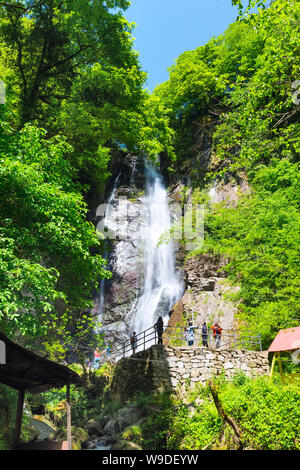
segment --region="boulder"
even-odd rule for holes
[[[124,408],[119,411],[117,418],[117,423],[120,430],[123,430],[129,426],[137,422],[141,419],[142,415],[140,410],[137,407],[131,406],[130,407]]]
[[[89,436],[94,435],[100,437],[104,435],[104,429],[102,425],[96,421],[95,420],[91,420],[87,423],[86,427],[87,433],[88,431]]]
[[[109,436],[111,436],[118,433],[119,431],[119,429],[116,420],[112,419],[110,419],[107,423],[104,428],[104,433]]]

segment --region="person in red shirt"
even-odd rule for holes
[[[212,327],[213,333],[214,339],[215,337],[215,347],[218,348],[220,347],[221,337],[222,332],[223,328],[216,322]]]

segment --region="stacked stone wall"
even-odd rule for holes
[[[267,352],[249,351],[244,349],[238,350],[232,350],[212,351],[202,348],[168,348],[167,357],[168,367],[172,386],[175,387],[181,382],[188,379],[192,383],[200,383],[204,384],[214,376],[224,373],[226,378],[231,380],[237,372],[242,372],[247,376],[252,377],[269,373],[269,366]]]
[[[111,388],[112,394],[115,400],[125,401],[139,391],[143,393],[173,391],[179,387],[193,386],[198,383],[204,385],[210,379],[223,373],[227,379],[232,380],[238,372],[243,372],[247,377],[269,374],[268,352],[251,351],[243,349],[237,350],[212,350],[202,347],[195,348],[191,347],[175,347],[153,346],[147,350],[139,352],[130,357],[121,359],[116,366]]]

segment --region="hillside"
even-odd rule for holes
[[[186,366],[185,384],[170,391],[144,390],[131,394],[135,382],[124,376],[125,391],[116,393],[118,366],[107,361],[99,370],[90,367],[95,351],[112,352],[129,342],[134,331],[141,335],[152,329],[160,316],[168,327],[180,329],[180,339],[163,342],[162,348],[185,346],[185,329],[191,321],[198,332],[191,347],[205,348],[199,333],[205,320],[210,330],[218,320],[225,334],[254,335],[260,338],[254,349],[266,351],[279,330],[299,326],[300,312],[300,230],[299,113],[300,107],[299,2],[295,0],[253,1],[248,6],[234,0],[239,16],[221,35],[180,55],[169,69],[169,78],[150,93],[146,88],[146,76],[134,47],[134,25],[125,20],[128,0],[67,1],[9,0],[0,4],[0,329],[9,338],[47,358],[80,371],[85,386],[72,392],[78,448],[93,446],[99,438],[113,450],[206,449],[299,449],[299,364],[293,363],[286,352],[282,361],[287,380],[283,385],[276,374],[271,380],[262,364],[258,367],[263,377],[251,377],[237,369],[229,378],[219,366],[202,382],[192,387],[190,364]],[[65,405],[62,391],[55,390],[25,402],[28,411],[41,407],[56,430],[55,438],[64,438]],[[11,448],[16,393],[0,383],[0,448]],[[26,416],[22,439],[27,440],[35,435]],[[232,418],[240,432],[228,424],[227,415]]]

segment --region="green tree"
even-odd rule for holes
[[[298,193],[299,177],[298,157],[299,153],[299,2],[276,0],[265,9],[262,2],[249,2],[242,16],[219,37],[214,38],[205,45],[181,55],[171,69],[169,80],[155,90],[155,96],[160,98],[172,125],[177,159],[172,166],[180,178],[182,174],[189,174],[193,187],[199,189],[213,179],[245,178],[250,186],[249,194],[241,198],[237,207],[207,205],[205,246],[196,252],[212,251],[221,254],[229,260],[227,271],[231,279],[241,287],[237,296],[239,307],[246,324],[262,333],[266,347],[279,329],[295,325],[299,318],[299,200]],[[233,2],[241,7],[243,2]],[[256,13],[252,12],[254,7],[258,7]]]
[[[274,159],[269,166],[263,166],[256,174],[251,193],[240,197],[237,207],[228,208],[225,204],[217,204],[207,211],[205,222],[206,226],[205,245],[199,252],[208,251],[220,254],[230,259],[225,269],[230,279],[241,287],[233,297],[239,304],[239,316],[245,323],[246,327],[262,333],[263,347],[267,348],[279,329],[295,326],[299,319],[299,292],[300,278],[299,269],[300,255],[299,251],[300,241],[299,235],[300,231],[299,195],[300,175],[298,164],[294,164],[285,159],[278,160]]]
[[[103,269],[103,260],[99,254],[91,255],[91,248],[99,248],[99,240],[92,224],[86,221],[86,206],[78,189],[71,179],[72,170],[64,157],[64,152],[68,149],[68,145],[59,139],[54,143],[42,138],[46,132],[31,126],[26,126],[21,132],[11,135],[2,132],[0,143],[1,165],[0,173],[1,253],[1,272],[0,276],[1,292],[0,314],[1,318],[1,329],[7,332],[10,336],[25,335],[30,339],[48,337],[52,334],[57,335],[91,308],[91,293],[100,276],[105,276]]]
[[[45,1],[9,0],[0,4],[1,17],[0,30],[1,43],[5,46],[2,56],[5,61],[11,85],[15,87],[19,106],[19,120],[21,127],[26,122],[37,119],[45,127],[46,121],[49,129],[53,127],[61,102],[69,97],[73,82],[84,70],[92,67],[97,62],[103,66],[130,67],[136,63],[136,55],[132,52],[130,35],[131,27],[121,14],[120,9],[126,9],[129,4],[126,0],[99,0],[92,2],[71,0],[61,1],[53,0]]]

